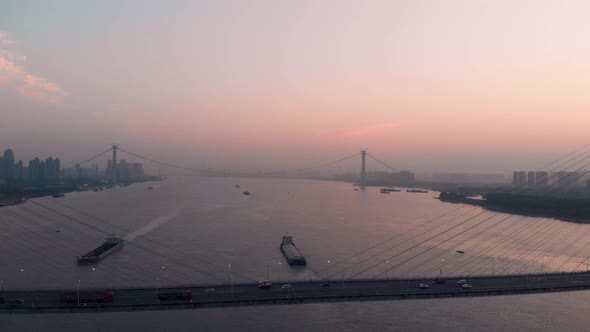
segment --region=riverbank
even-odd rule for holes
[[[559,220],[577,223],[590,223],[590,199],[586,198],[524,195],[505,193],[489,193],[480,198],[475,198],[467,194],[452,192],[441,192],[439,199],[444,202],[468,204],[479,206],[492,211],[521,215],[535,217],[555,218]]]
[[[16,186],[11,188],[4,193],[0,193],[0,207],[20,204],[25,203],[28,199],[33,198],[65,194],[73,192],[84,191],[100,191],[107,190],[113,187],[114,185],[110,183],[97,180],[82,184],[78,182],[65,183],[60,185],[51,185],[38,187],[32,186]],[[163,178],[157,177],[147,177],[142,179],[124,182],[116,185],[120,186],[127,186],[132,184],[164,180]]]

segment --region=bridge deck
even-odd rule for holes
[[[435,284],[430,279],[341,280],[303,282],[289,282],[290,288],[282,288],[287,282],[276,283],[270,288],[260,289],[257,284],[247,284],[183,287],[159,289],[108,289],[114,293],[114,301],[109,303],[63,303],[59,298],[60,291],[55,290],[15,291],[3,291],[1,295],[6,303],[0,304],[0,313],[39,313],[154,310],[261,305],[349,301],[357,301],[472,296],[482,296],[590,289],[590,272],[575,273],[541,274],[532,275],[464,277],[474,288],[464,289],[456,282],[462,278],[455,277],[447,279],[445,284]],[[190,288],[194,294],[192,300],[181,300],[159,301],[157,296],[158,292],[182,291]],[[418,286],[422,283],[429,284],[429,288],[423,289]],[[17,304],[15,300],[24,300],[23,304]]]

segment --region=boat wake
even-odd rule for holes
[[[127,241],[132,241],[147,234],[151,232],[172,220],[179,216],[180,212],[180,209],[173,209],[164,215],[160,216],[155,219],[151,221],[146,225],[135,231],[126,236],[125,239]]]

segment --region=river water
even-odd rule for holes
[[[585,257],[590,253],[584,247],[590,238],[590,225],[580,225],[549,219],[514,216],[485,211],[480,208],[440,202],[435,191],[425,194],[401,192],[384,195],[376,188],[355,191],[351,184],[320,181],[195,177],[174,177],[161,182],[138,184],[101,191],[71,193],[60,199],[38,198],[26,204],[0,209],[0,222],[3,254],[0,258],[0,282],[2,289],[124,287],[162,286],[183,284],[241,282],[269,278],[275,280],[301,280],[307,278],[353,278],[427,276],[442,274],[466,275],[586,269]],[[589,321],[583,311],[590,298],[590,292],[565,293],[481,298],[326,304],[162,312],[27,316],[0,316],[3,329],[30,331],[46,329],[97,331],[126,330],[169,331],[224,330],[435,330],[558,329],[584,330]],[[99,245],[109,232],[116,232],[126,240],[126,245],[96,266],[78,266],[75,257]],[[291,234],[300,251],[308,258],[307,268],[290,268],[279,251],[281,236]]]

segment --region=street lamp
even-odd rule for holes
[[[80,281],[78,278],[77,285],[77,302],[79,305],[80,301]]]
[[[159,277],[156,277],[156,302],[159,303]]]
[[[385,272],[385,278],[388,279],[388,266],[389,260],[386,260],[385,263],[385,269],[384,274]]]
[[[443,272],[443,264],[445,260],[443,258],[441,261],[440,271],[440,275],[442,278]]]
[[[231,269],[231,264],[228,264],[228,276],[230,284],[231,292],[231,296],[233,299],[234,294],[233,283]]]
[[[542,270],[542,274],[544,274],[544,267],[546,256],[543,257]]]
[[[497,259],[498,258],[494,258],[493,265],[493,275],[495,275],[495,266]]]

